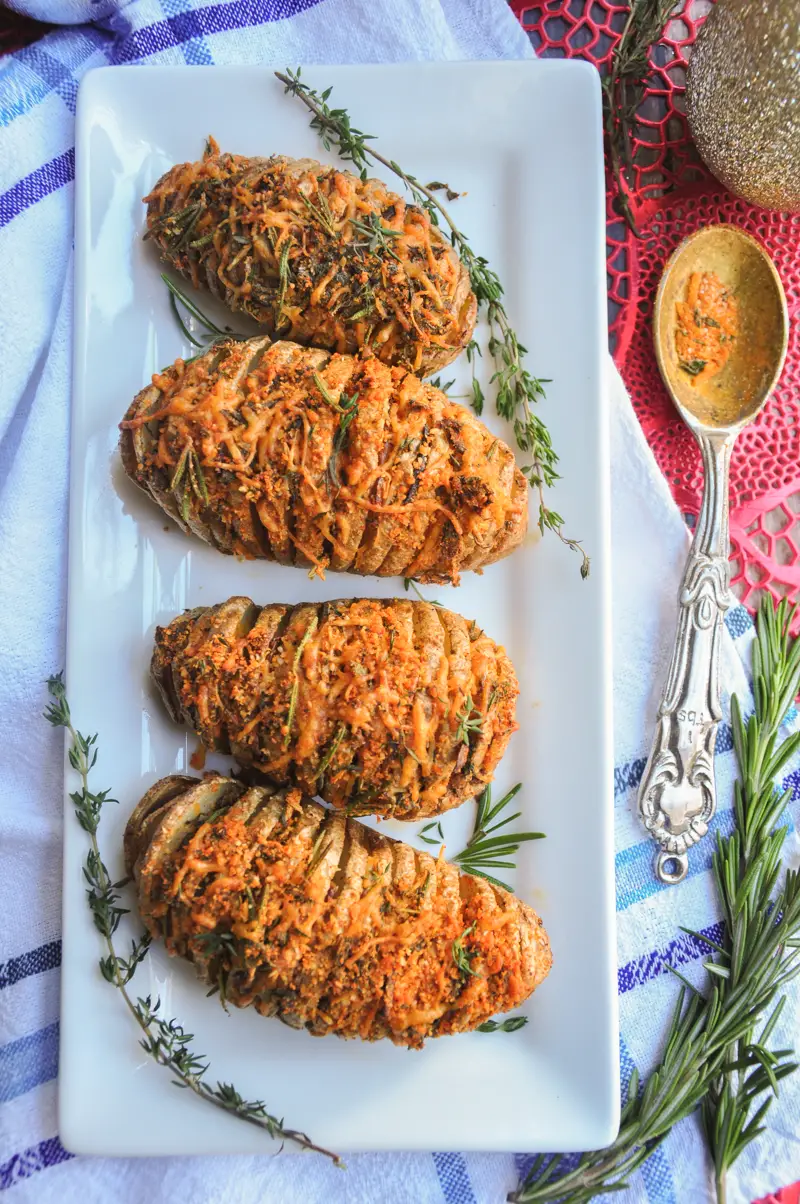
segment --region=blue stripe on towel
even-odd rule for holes
[[[5,1191],[36,1173],[74,1157],[64,1149],[58,1137],[54,1136],[43,1141],[36,1145],[14,1155],[4,1163],[0,1164],[0,1191]]]
[[[0,228],[6,225],[21,212],[74,179],[75,165],[75,152],[73,147],[34,171],[0,195]]]
[[[647,839],[617,853],[615,860],[616,890],[616,910],[621,911],[652,896],[662,890],[672,888],[666,887],[655,878],[653,867],[657,847],[654,841]],[[715,837],[717,830],[723,835],[729,835],[733,826],[733,812],[731,808],[717,812],[709,825],[709,834],[700,843],[689,849],[687,879],[709,869],[715,843]]]
[[[8,126],[17,118],[32,110],[56,89],[61,89],[62,98],[74,113],[74,105],[70,101],[78,88],[73,72],[76,68],[81,69],[91,56],[103,50],[108,41],[108,35],[87,26],[80,29],[72,27],[67,34],[60,30],[59,47],[61,58],[49,54],[47,38],[34,45],[23,48],[9,56],[0,91],[0,126]]]
[[[658,1146],[642,1165],[641,1170],[642,1178],[646,1193],[651,1204],[676,1204],[676,1200],[670,1167],[663,1146]]]
[[[59,967],[61,963],[61,941],[51,941],[19,956],[0,963],[0,990],[10,987],[24,978]]]
[[[59,1026],[56,1022],[39,1031],[25,1036],[0,1048],[0,1103],[4,1103],[26,1093],[35,1087],[56,1077],[58,1066],[58,1042]]]
[[[56,91],[70,112],[75,115],[78,85],[71,71],[60,60],[49,54],[44,47],[35,44],[26,48],[21,52],[19,59],[31,73],[35,74],[46,86],[48,92]]]
[[[171,17],[130,33],[108,51],[111,63],[121,64],[150,56],[182,45],[189,40],[242,28],[251,27],[289,18],[317,5],[322,0],[232,0],[232,2],[213,5]]]
[[[684,934],[670,942],[663,949],[651,951],[618,968],[618,994],[622,995],[649,981],[668,973],[668,964],[676,968],[689,962],[714,955],[714,948],[697,937],[687,934]],[[725,935],[725,926],[721,921],[699,931],[717,944],[721,944]]]
[[[729,633],[733,639],[736,639],[754,628],[754,622],[752,617],[744,606],[738,605],[729,610],[726,614],[725,619],[725,623]]]
[[[477,1204],[473,1193],[464,1157],[457,1153],[433,1153],[432,1155],[442,1191],[447,1204]]]
[[[197,17],[197,11],[185,9],[185,0],[161,0],[161,7],[168,19],[177,18],[183,15],[190,20],[194,19],[196,30],[195,35],[187,39],[181,46],[183,57],[188,65],[213,65],[214,60],[209,47],[203,36],[203,32]]]

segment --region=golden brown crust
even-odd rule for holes
[[[205,287],[235,310],[244,310],[270,332],[297,342],[350,353],[369,346],[380,359],[428,376],[450,363],[472,338],[478,306],[467,272],[446,236],[433,224],[425,210],[388,191],[380,180],[364,179],[318,162],[277,156],[267,159],[220,154],[214,143],[203,161],[176,165],[161,178],[146,199],[148,231],[166,261],[198,287]]]
[[[518,1007],[548,974],[552,959],[547,935],[536,912],[508,892],[462,873],[448,863],[377,834],[357,822],[328,811],[293,790],[253,787],[211,773],[203,779],[171,778],[155,785],[132,815],[125,832],[126,863],[136,882],[141,916],[152,937],[163,938],[169,953],[190,959],[202,980],[219,988],[226,1002],[254,1008],[314,1034],[389,1040],[418,1049],[426,1038],[472,1030],[495,1014]]]
[[[512,551],[523,539],[527,524],[527,485],[511,451],[465,408],[400,368],[388,368],[373,356],[340,356],[261,338],[218,344],[190,364],[179,360],[134,399],[121,426],[121,452],[125,470],[179,523],[224,552],[303,566],[321,574],[327,569],[382,576],[408,576],[424,582],[458,581],[462,569],[478,570]]]
[[[509,657],[475,625],[441,607],[419,601],[356,599],[316,604],[255,606],[248,598],[235,597],[217,606],[187,612],[157,631],[151,671],[172,718],[190,723],[208,748],[229,752],[282,785],[294,785],[351,814],[375,814],[410,820],[440,814],[478,793],[491,780],[514,729],[518,683]]]

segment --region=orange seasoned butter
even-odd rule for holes
[[[689,376],[693,386],[718,374],[726,366],[739,334],[738,301],[732,290],[713,272],[695,272],[689,277],[686,300],[676,302],[675,348],[681,370]]]

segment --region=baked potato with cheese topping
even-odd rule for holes
[[[298,789],[254,787],[214,774],[201,779],[175,775],[157,782],[132,813],[125,834],[126,869],[135,879],[141,916],[153,938],[162,938],[170,954],[190,959],[202,980],[219,990],[223,1002],[249,1007],[318,1036],[333,1033],[345,1038],[381,1039],[418,1049],[426,1038],[472,1030],[496,1013],[518,1007],[546,977],[552,961],[547,935],[537,914],[509,892],[374,831],[303,797]]]
[[[477,570],[509,553],[522,541],[527,525],[527,483],[510,449],[465,408],[401,368],[390,368],[369,354],[350,357],[282,342],[271,344],[266,336],[239,342],[225,340],[191,362],[176,361],[135,398],[122,424],[121,453],[126,472],[181,524],[224,552],[304,566],[321,575],[327,569],[382,576],[408,576],[424,582],[458,581],[461,570]]]
[[[475,795],[491,779],[514,730],[518,683],[509,657],[477,625],[442,607],[420,601],[359,599],[312,604],[256,606],[248,597],[234,597],[219,605],[190,610],[156,631],[151,673],[174,720],[191,723],[207,747],[231,754],[279,784],[296,786],[351,814],[375,814],[410,820],[439,814]]]
[[[383,183],[307,159],[246,157],[222,153],[212,139],[202,161],[177,165],[164,174],[147,197],[147,237],[156,242],[164,260],[198,287],[204,287],[230,307],[247,313],[270,332],[295,341],[345,353],[370,346],[380,359],[428,376],[454,360],[472,337],[478,308],[467,271],[449,241],[423,209],[388,191]]]

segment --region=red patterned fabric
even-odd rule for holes
[[[800,1204],[800,1181],[777,1192],[777,1194],[767,1196],[753,1204]]]
[[[654,292],[665,261],[680,240],[703,224],[730,221],[760,238],[775,259],[785,287],[792,321],[787,363],[775,394],[758,420],[739,437],[731,468],[731,532],[734,588],[745,605],[754,610],[763,588],[778,596],[800,594],[800,336],[796,327],[800,309],[800,216],[757,209],[732,196],[709,173],[693,149],[684,112],[685,70],[692,43],[710,5],[706,0],[684,0],[678,16],[671,19],[661,40],[651,51],[651,74],[634,134],[630,202],[643,238],[637,241],[620,219],[615,204],[616,188],[609,176],[607,195],[607,228],[611,347],[651,447],[682,511],[693,516],[700,510],[701,461],[694,440],[673,409],[660,378],[653,353],[650,322]],[[606,0],[554,0],[541,4],[510,0],[540,56],[588,57],[604,71],[627,17],[628,5]]]

